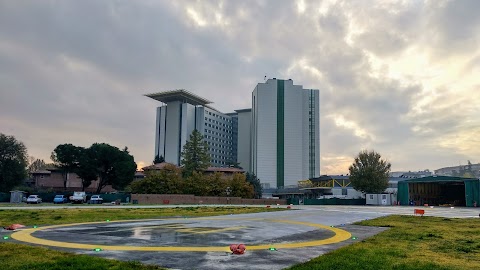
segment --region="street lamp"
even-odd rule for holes
[[[226,195],[227,195],[227,204],[229,204],[229,197],[228,197],[231,193],[231,191],[232,191],[230,187],[227,187],[225,191]]]

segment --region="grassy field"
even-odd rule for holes
[[[424,270],[463,269],[480,270],[480,219],[454,219],[431,217],[397,216],[390,216],[361,222],[357,225],[390,227],[390,229],[370,238],[334,251],[305,263],[289,268],[291,270],[304,270],[325,269],[348,270],[353,269],[357,270],[366,269]]]
[[[233,214],[252,213],[271,211],[279,211],[286,210],[281,208],[243,207],[179,207],[175,208],[132,208],[110,209],[95,209],[75,208],[67,209],[13,210],[6,210],[0,209],[0,225],[5,226],[14,223],[20,223],[28,226],[39,225],[50,225],[83,222],[90,222],[110,220],[141,219],[172,217],[188,217],[209,216]]]
[[[29,246],[25,245],[8,243],[0,243],[0,268],[6,270],[22,270],[26,269],[33,270],[81,270],[102,270],[106,269],[113,270],[133,269],[138,270],[142,270],[165,269],[157,266],[143,265],[137,262],[125,262],[101,258],[85,255],[79,255],[71,253],[55,251],[46,248]]]
[[[62,224],[81,222],[90,222],[110,220],[143,219],[169,217],[187,217],[210,216],[230,214],[252,213],[270,211],[281,211],[286,209],[275,208],[243,207],[180,207],[176,208],[138,209],[86,209],[10,210],[4,210],[0,209],[0,225],[5,226],[15,223],[23,224],[28,226]],[[137,262],[124,262],[77,254],[56,251],[41,247],[35,247],[19,244],[10,243],[6,240],[0,239],[0,269],[5,270],[21,270],[25,269],[34,270],[38,269],[45,270],[77,269],[84,270],[102,270],[106,269],[110,270],[131,269],[141,270],[164,269],[160,267],[144,265]]]

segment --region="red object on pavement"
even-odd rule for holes
[[[230,249],[234,255],[235,254],[240,255],[245,253],[246,247],[244,244],[232,244],[231,246],[230,244]]]
[[[9,230],[14,230],[25,227],[27,226],[20,224],[13,224],[7,227],[4,227],[4,229]]]

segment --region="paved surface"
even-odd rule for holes
[[[413,214],[414,207],[331,206],[294,206],[300,210],[212,217],[130,221],[116,221],[30,228],[11,235],[18,241],[47,246],[57,249],[122,260],[135,260],[149,264],[155,264],[174,269],[229,269],[233,268],[254,269],[281,269],[313,258],[337,248],[367,238],[386,229],[385,228],[365,227],[350,225],[354,222],[392,214]],[[480,209],[470,208],[424,208],[427,215],[446,217],[478,217]],[[248,251],[243,255],[231,255],[228,251],[229,244],[245,243]],[[275,247],[278,251],[269,251],[268,247]],[[101,247],[99,253],[93,250]]]

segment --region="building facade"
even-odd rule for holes
[[[82,180],[77,174],[73,173],[66,173],[66,176],[63,171],[57,168],[47,168],[49,169],[40,170],[30,173],[30,178],[26,184],[30,187],[41,189],[51,189],[55,191],[82,191]],[[99,180],[93,180],[89,186],[85,188],[85,191],[90,192],[95,192],[97,189],[99,184]],[[110,185],[108,185],[102,188],[102,192],[111,192],[116,190]]]
[[[320,176],[319,97],[319,90],[305,89],[300,85],[294,85],[292,80],[278,80],[274,78],[262,83],[257,84],[252,94],[251,156],[251,170],[261,181],[265,188],[282,187],[296,185],[298,181]]]
[[[183,89],[145,95],[165,104],[157,108],[156,125],[155,155],[163,156],[167,162],[177,165],[181,165],[181,152],[191,133],[196,129],[201,133],[208,145],[212,166],[225,166],[230,162],[236,162],[236,135],[237,131],[236,124],[236,120],[233,116],[222,113],[209,106],[211,102],[203,98],[197,96]]]
[[[190,135],[195,129],[199,131],[208,145],[212,166],[219,167],[227,167],[233,163],[238,163],[245,171],[255,173],[265,188],[273,188],[296,185],[298,181],[320,176],[319,115],[319,90],[305,89],[300,85],[294,85],[292,80],[278,80],[274,78],[258,84],[252,92],[252,109],[236,110],[232,113],[222,113],[208,105],[212,102],[182,89],[145,95],[163,103],[157,110],[156,120],[155,155],[163,156],[167,162],[177,165],[181,165],[181,152]]]

